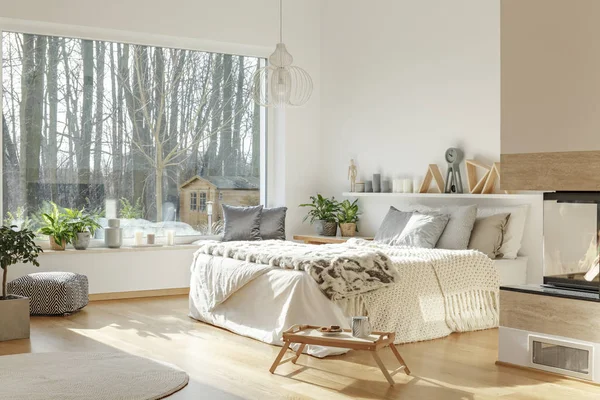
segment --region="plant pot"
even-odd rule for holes
[[[340,223],[340,227],[341,235],[344,237],[354,237],[356,232],[356,223]]]
[[[55,241],[54,237],[50,236],[49,240],[51,249],[54,250],[60,251],[65,250],[66,245],[66,241],[64,240],[63,240],[61,245],[60,245]]]
[[[91,236],[90,232],[78,232],[73,242],[73,245],[75,249],[80,250],[86,250],[89,245],[91,237]]]
[[[0,342],[3,341],[21,339],[26,339],[30,337],[30,313],[29,298],[13,295],[8,295],[6,300],[0,299],[0,321],[4,321],[0,325]]]
[[[314,223],[317,235],[328,236],[336,236],[337,232],[337,223],[335,222],[330,222],[322,220],[318,220]]]

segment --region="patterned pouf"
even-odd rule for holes
[[[88,281],[87,276],[68,272],[43,272],[39,273],[34,273],[20,277],[8,283],[8,293],[30,298],[30,315],[61,315],[73,313],[85,307],[88,303]]]

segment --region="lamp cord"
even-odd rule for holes
[[[279,24],[280,32],[280,43],[283,43],[283,28],[282,30],[283,22],[283,18],[282,5],[282,1],[284,0],[280,0],[279,3],[279,14],[280,19]]]

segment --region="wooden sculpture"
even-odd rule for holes
[[[467,160],[465,161],[469,193],[474,194],[478,194],[482,193],[483,188],[490,174],[490,167],[474,160]],[[477,168],[483,169],[486,171],[484,175],[481,179],[477,180]]]
[[[474,160],[466,160],[466,167],[469,190],[470,194],[493,194],[497,183],[500,183],[500,163],[493,163],[492,167],[485,165]],[[486,170],[485,174],[481,179],[477,180],[477,167]],[[508,194],[511,192],[506,190],[503,192]]]
[[[436,164],[429,164],[427,172],[418,192],[421,193],[427,193],[433,179],[435,182],[435,187],[439,193],[444,193],[444,180],[439,168]]]

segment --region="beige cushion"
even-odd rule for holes
[[[476,219],[471,235],[468,247],[470,249],[477,250],[485,254],[492,259],[503,257],[500,251],[502,245],[503,237],[510,214],[508,213],[502,213]]]

